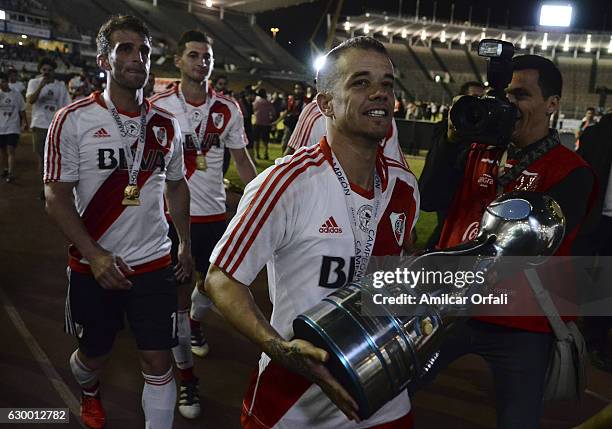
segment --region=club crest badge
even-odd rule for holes
[[[224,115],[223,113],[219,113],[213,112],[212,115],[213,124],[215,128],[219,129],[223,128],[224,122]]]
[[[396,241],[399,246],[402,246],[404,240],[405,230],[406,217],[405,213],[398,213],[392,212],[390,215],[391,225]]]
[[[152,128],[154,136],[158,142],[162,147],[166,147],[168,143],[167,132],[166,128],[164,127],[153,126]]]

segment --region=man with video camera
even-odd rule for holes
[[[470,145],[463,171],[459,172],[453,163],[437,166],[439,174],[449,179],[432,182],[438,186],[455,187],[456,191],[452,198],[440,198],[435,211],[449,210],[437,248],[447,248],[476,237],[484,210],[498,195],[515,190],[542,192],[558,201],[566,220],[565,238],[555,255],[569,255],[571,245],[591,203],[595,182],[592,171],[578,155],[561,145],[557,131],[549,128],[549,118],[558,109],[562,91],[562,76],[557,67],[548,59],[535,55],[523,55],[512,58],[513,46],[506,42],[484,39],[479,46],[479,54],[490,58],[488,78],[492,88],[484,98],[462,97],[456,100],[450,114],[448,148],[451,152],[454,145]],[[543,316],[484,316],[472,318],[444,342],[439,356],[428,376],[419,385],[431,380],[435,374],[462,355],[473,353],[483,357],[492,370],[496,398],[497,428],[539,428],[546,372],[554,337],[547,318]],[[517,282],[515,292],[528,308],[540,309],[528,285],[521,289]],[[420,192],[447,195],[443,190],[432,186]]]

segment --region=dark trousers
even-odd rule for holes
[[[606,216],[602,216],[595,229],[590,233],[577,238],[573,251],[577,255],[585,255],[589,256],[598,255],[603,257],[612,256],[612,217]],[[612,317],[608,316],[589,316],[582,319],[585,340],[589,351],[600,353],[604,357],[612,361],[612,356],[609,356],[609,337],[612,326]],[[599,263],[608,263],[599,261]]]
[[[417,382],[410,390],[415,391],[432,381],[439,372],[461,356],[468,354],[477,354],[486,361],[492,372],[495,388],[497,420],[497,429],[536,429],[540,427],[539,423],[542,406],[545,377],[553,341],[553,334],[530,332],[473,320],[469,320],[457,327],[442,345],[439,356],[425,378]]]

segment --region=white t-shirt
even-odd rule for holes
[[[179,180],[184,177],[181,134],[178,122],[171,114],[147,103],[147,126],[145,147],[138,179],[140,206],[122,206],[124,188],[128,183],[127,164],[122,141],[113,118],[107,109],[100,93],[96,92],[86,98],[73,103],[59,111],[50,127],[45,147],[44,182],[77,182],[75,189],[75,206],[91,237],[104,248],[123,258],[126,263],[141,271],[169,264],[171,242],[167,235],[168,226],[164,213],[163,194],[166,180]],[[140,114],[120,114],[132,142],[132,151],[136,149],[140,127]],[[75,270],[87,271],[86,262],[72,245],[70,265]]]
[[[207,167],[205,171],[196,169],[196,147],[189,133],[191,126],[184,112],[178,93],[178,84],[173,87],[150,98],[152,103],[172,113],[178,119],[184,138],[184,156],[186,171],[186,176],[191,194],[191,203],[190,210],[192,223],[206,223],[224,220],[226,216],[226,196],[223,181],[223,162],[224,148],[241,149],[247,145],[241,111],[234,99],[215,93],[210,87],[208,93],[207,100],[203,105],[195,106],[186,101],[188,113],[195,130],[196,136],[200,131],[200,127],[207,126],[203,137],[202,148],[205,153]]]
[[[267,265],[269,292],[273,307],[270,323],[287,340],[293,336],[292,323],[296,316],[317,304],[334,289],[344,286],[350,279],[355,249],[351,220],[342,187],[332,167],[331,149],[323,138],[319,145],[300,149],[295,154],[278,160],[247,185],[236,214],[212,253],[210,261],[241,284],[250,285],[263,267]],[[252,418],[271,428],[297,428],[324,429],[364,428],[398,419],[410,412],[410,400],[405,392],[399,395],[366,421],[357,424],[349,421],[343,414],[321,391],[319,387],[275,364],[262,353],[256,380],[248,390],[242,408]],[[419,213],[419,196],[416,178],[406,167],[387,157],[379,150],[377,170],[382,182],[382,192],[373,255],[400,255],[405,240],[409,240]],[[359,212],[371,216],[373,193],[351,186],[358,199]]]
[[[288,146],[296,150],[304,146],[312,146],[319,143],[322,137],[326,135],[326,125],[325,117],[320,111],[315,101],[313,101],[304,107],[298,119],[295,129],[290,138]],[[400,162],[402,165],[407,166],[404,156],[399,145],[398,134],[395,119],[393,119],[392,126],[384,140],[381,143],[384,149],[385,156]]]
[[[65,84],[60,81],[57,80],[44,86],[41,90],[38,99],[32,106],[32,118],[30,126],[38,128],[48,129],[55,113],[63,107],[68,105],[71,101]],[[27,87],[26,98],[35,92],[43,78],[38,77],[30,80]]]
[[[25,110],[25,103],[22,94],[12,89],[8,92],[0,91],[0,135],[13,134],[20,134],[21,130],[20,113]]]
[[[9,82],[9,86],[11,89],[16,91],[20,93],[21,95],[25,90],[25,86],[22,81],[18,81],[14,82]]]

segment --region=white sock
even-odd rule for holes
[[[78,357],[78,349],[73,352],[70,358],[70,365],[73,376],[81,387],[90,386],[96,382],[97,382],[99,370],[91,370],[84,364],[81,361]]]
[[[179,369],[184,369],[194,367],[191,349],[191,332],[189,320],[188,310],[178,311],[177,323],[178,339],[178,345],[172,348],[172,353],[176,364]]]
[[[202,320],[207,309],[213,305],[212,301],[195,286],[191,296],[192,305],[191,303],[191,317],[193,320],[200,321]]]
[[[171,367],[166,374],[159,376],[150,375],[143,373],[145,382],[142,395],[142,404],[145,416],[145,429],[170,429],[172,428],[177,392]]]

